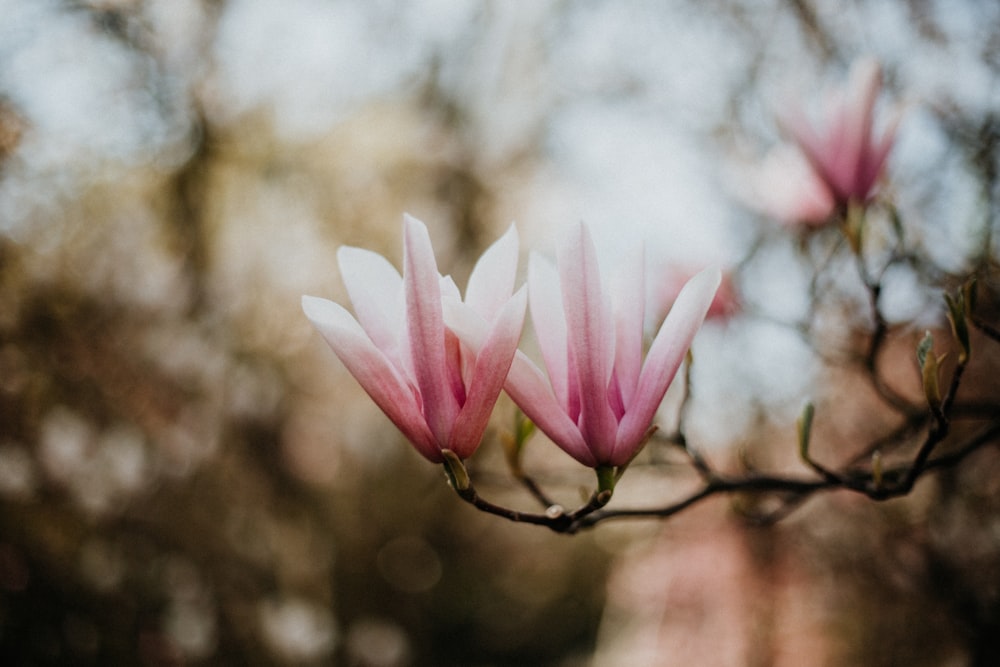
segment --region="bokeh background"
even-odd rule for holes
[[[794,420],[807,396],[842,409],[823,433],[832,460],[889,420],[834,348],[847,346],[865,321],[856,286],[838,284],[851,265],[817,261],[838,235],[806,248],[801,235],[755,211],[744,186],[767,153],[785,141],[775,115],[792,101],[815,109],[856,58],[869,54],[883,62],[886,88],[878,110],[906,109],[882,194],[897,206],[918,260],[886,274],[882,304],[898,344],[898,378],[917,392],[912,348],[923,329],[943,326],[940,292],[975,270],[992,276],[1000,186],[1000,4],[990,0],[714,0],[542,2],[317,0],[0,0],[0,656],[6,664],[328,664],[360,666],[877,665],[996,665],[1000,624],[1000,463],[992,450],[919,486],[913,498],[882,504],[839,495],[813,499],[776,526],[751,526],[723,498],[666,522],[609,523],[572,538],[482,515],[456,499],[439,470],[419,457],[361,391],[300,313],[302,293],[346,301],[334,254],[344,244],[374,248],[399,265],[402,215],[407,211],[429,224],[441,269],[462,285],[476,256],[515,220],[525,249],[550,255],[562,229],[583,219],[592,227],[607,266],[629,239],[644,239],[653,277],[715,263],[732,272],[740,298],[739,311],[708,323],[696,342],[688,439],[720,465],[794,461]],[[505,474],[497,440],[515,416],[505,399],[472,470],[482,493],[521,508],[532,505]],[[526,453],[528,468],[570,506],[592,479],[540,436]],[[666,503],[673,491],[671,465],[656,465],[656,448],[622,481],[622,504]],[[833,290],[826,308],[815,310],[817,283]],[[974,381],[997,396],[994,374]]]

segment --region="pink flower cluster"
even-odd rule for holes
[[[726,317],[739,309],[733,284],[716,270],[662,276],[657,293],[672,306],[645,354],[643,328],[646,317],[646,274],[641,250],[622,260],[623,275],[612,285],[604,280],[590,233],[581,223],[560,248],[555,266],[534,254],[530,259],[527,285],[515,291],[519,240],[514,226],[486,251],[471,273],[464,299],[452,280],[439,274],[426,226],[408,215],[404,220],[404,263],[402,276],[380,255],[350,246],[339,249],[338,260],[356,318],[340,305],[318,297],[303,297],[303,310],[363,388],[424,457],[434,462],[445,462],[447,451],[464,460],[477,450],[501,390],[557,445],[583,465],[600,469],[626,465],[644,444],[658,408],[705,316]],[[828,99],[824,124],[814,126],[798,107],[787,112],[782,121],[796,143],[798,153],[780,152],[753,175],[756,206],[788,222],[818,225],[830,220],[852,203],[867,204],[873,196],[895,137],[898,115],[879,133],[875,131],[874,108],[882,86],[879,64],[864,59],[853,66],[847,87]],[[537,365],[518,349],[528,303],[544,364]]]
[[[425,224],[407,215],[404,221],[404,263],[402,276],[381,256],[363,249],[341,247],[337,258],[357,319],[337,303],[307,295],[302,302],[305,313],[358,382],[423,456],[436,463],[445,460],[441,450],[450,450],[464,460],[477,450],[502,388],[541,431],[576,460],[593,468],[625,465],[643,445],[657,409],[711,305],[721,279],[718,270],[704,270],[685,284],[646,354],[642,353],[645,312],[645,272],[641,251],[622,263],[629,273],[610,290],[599,270],[595,245],[585,225],[577,226],[560,250],[556,267],[535,255],[530,259],[528,285],[514,291],[519,242],[514,226],[485,252],[471,272],[464,300],[450,277],[440,277]],[[518,349],[528,298],[546,373]]]

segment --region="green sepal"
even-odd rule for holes
[[[926,355],[924,364],[922,366],[922,383],[926,399],[929,405],[933,408],[937,408],[941,402],[941,396],[939,384],[939,358],[932,352]]]
[[[890,223],[898,241],[902,243],[905,237],[905,232],[903,222],[898,210],[895,206],[889,206],[889,211]]]
[[[925,332],[924,336],[918,344],[916,351],[919,368],[923,369],[925,365],[927,357],[933,348],[933,336],[929,330]]]
[[[863,241],[865,217],[865,205],[851,200],[848,205],[843,225],[843,232],[852,250],[855,255],[860,255],[862,247]]]
[[[536,426],[535,423],[522,413],[518,411],[516,427],[516,437],[518,445],[522,447],[527,440],[533,435],[536,430]]]
[[[501,443],[509,469],[516,475],[522,475],[521,460],[527,440],[534,434],[537,426],[518,409],[515,418],[513,435],[506,433],[501,437]]]
[[[442,448],[441,453],[444,459],[443,466],[450,485],[457,491],[462,492],[468,490],[471,485],[471,481],[468,472],[461,459],[451,450]]]
[[[805,405],[802,413],[797,422],[798,440],[800,457],[805,461],[809,461],[809,449],[812,425],[815,409],[813,404],[810,402]]]
[[[970,338],[966,318],[965,299],[960,291],[957,298],[953,298],[947,293],[944,295],[948,308],[949,319],[954,337],[962,349],[959,358],[959,363],[965,363],[970,355],[971,349]]]
[[[595,470],[598,482],[598,488],[595,496],[601,505],[606,504],[612,496],[617,478],[616,469],[612,466],[598,466]]]

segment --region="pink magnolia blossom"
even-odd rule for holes
[[[852,66],[847,86],[829,93],[824,101],[822,123],[813,123],[799,104],[792,102],[780,117],[781,124],[794,141],[794,146],[784,145],[776,148],[751,169],[739,169],[733,183],[736,194],[750,206],[785,223],[820,227],[830,222],[852,202],[866,205],[873,197],[894,141],[901,114],[895,111],[880,132],[875,129],[874,110],[881,87],[881,71],[877,61],[862,58]]]
[[[587,228],[581,224],[558,254],[558,269],[534,255],[529,264],[530,311],[549,378],[521,352],[517,352],[504,388],[524,413],[554,442],[582,464],[596,468],[619,466],[629,462],[644,442],[659,405],[711,303],[720,280],[718,270],[703,271],[683,289],[643,360],[643,328],[645,313],[645,269],[641,249],[621,261],[624,274],[611,294],[604,286],[598,265],[595,246]],[[483,327],[465,318],[455,329],[475,347],[483,338]]]
[[[512,296],[518,257],[518,236],[513,226],[483,254],[470,275],[464,303],[451,279],[439,276],[427,228],[420,220],[405,216],[403,277],[383,256],[360,248],[340,247],[337,260],[357,319],[335,302],[305,295],[302,300],[304,312],[361,386],[423,456],[433,462],[443,462],[442,449],[450,449],[462,460],[472,455],[478,447],[516,351],[524,320],[527,297],[524,287]],[[486,327],[485,338],[475,352],[462,345],[456,335],[444,325],[441,300],[457,300],[480,316]]]
[[[881,67],[874,59],[862,59],[853,64],[846,87],[830,96],[825,105],[824,123],[818,127],[807,119],[801,108],[795,107],[782,120],[818,179],[828,191],[836,206],[845,206],[848,202],[867,203],[872,196],[894,141],[900,115],[894,114],[887,126],[880,132],[875,130],[874,110],[882,85]]]

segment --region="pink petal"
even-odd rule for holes
[[[749,206],[786,224],[801,224],[820,225],[826,223],[835,206],[834,198],[823,180],[809,163],[800,150],[788,145],[782,145],[769,152],[761,163],[738,173],[738,179],[734,185],[738,196]],[[679,284],[670,296],[670,304],[680,288]]]
[[[581,433],[598,460],[603,463],[614,447],[617,420],[608,402],[608,391],[610,383],[614,351],[613,324],[603,288],[594,244],[586,227],[581,224],[577,232],[570,234],[567,244],[560,250],[558,261],[566,320],[569,351],[577,369],[581,410],[579,422]]]
[[[631,401],[636,389],[642,364],[643,346],[643,335],[645,320],[645,257],[642,245],[635,245],[622,259],[615,283],[615,354],[614,371],[621,394],[621,401],[626,407]]]
[[[400,315],[402,311],[402,279],[397,270],[381,255],[364,249],[344,246],[337,251],[338,262],[343,280],[358,320],[371,339],[383,352],[397,359],[402,321]]]
[[[703,322],[721,281],[721,272],[717,269],[707,269],[694,276],[682,289],[653,342],[640,375],[639,384],[633,403],[629,405],[619,427],[613,458],[608,462],[612,465],[620,465],[630,460],[652,422],[653,418],[695,335]]]
[[[823,138],[814,128],[800,107],[795,106],[781,115],[780,120],[781,125],[791,136],[795,143],[800,149],[810,165],[820,174],[824,174],[825,170],[824,164],[827,152],[827,148]]]
[[[805,120],[800,111],[796,111],[788,124],[793,136],[814,169],[824,180],[838,200],[842,202],[852,199],[863,200],[868,198],[884,159],[883,144],[876,148],[872,144],[874,109],[881,87],[881,73],[878,63],[870,58],[856,62],[852,67],[846,86],[827,98],[824,126],[816,130]]]
[[[591,451],[577,426],[562,409],[546,382],[542,373],[522,352],[516,351],[504,389],[530,420],[557,445],[576,460],[586,466],[593,467],[599,463]]]
[[[836,185],[842,198],[852,198],[863,199],[867,193],[859,191],[859,177],[865,158],[869,151],[873,126],[874,106],[881,87],[881,73],[877,62],[870,59],[859,60],[852,66],[844,99],[844,106],[841,112],[846,129],[835,168],[837,176]]]
[[[519,241],[516,229],[512,224],[506,232],[486,250],[477,262],[470,275],[466,291],[465,302],[488,321],[492,321],[508,301],[514,289],[519,251]]]
[[[441,310],[441,293],[437,268],[427,228],[422,222],[410,216],[404,216],[404,272],[403,276],[408,334],[412,361],[427,423],[440,444],[448,442],[451,429],[458,412],[459,406],[451,389],[445,350],[445,333]]]
[[[860,170],[859,179],[859,191],[870,195],[884,168],[889,152],[893,145],[898,127],[902,119],[902,111],[897,111],[892,116],[882,135],[881,139],[871,145]]]
[[[596,460],[587,447],[575,423],[568,417],[553,394],[542,372],[520,351],[516,351],[504,384],[504,389],[527,416],[555,443],[574,458],[587,466],[596,466]],[[456,301],[445,301],[444,314],[449,327],[477,354],[486,344],[490,336],[488,324],[467,305]]]
[[[522,288],[510,298],[498,314],[492,330],[476,353],[474,366],[468,386],[468,395],[455,423],[448,446],[461,458],[468,458],[479,445],[500,392],[506,380],[522,331],[527,301],[526,289]]]
[[[465,401],[465,388],[471,379],[472,365],[468,359],[469,355],[460,353],[460,346],[453,332],[447,330],[447,323],[445,322],[446,331],[445,335],[446,341],[446,348],[450,373],[452,378],[451,383],[452,392],[456,396],[459,406],[463,405]],[[449,301],[461,301],[460,293],[451,276],[444,276],[439,281],[442,303]],[[460,385],[455,382],[456,378],[460,379]]]
[[[872,58],[863,58],[854,62],[850,70],[845,100],[851,110],[852,128],[861,134],[870,136],[872,131],[872,113],[882,86],[882,75],[879,63]]]
[[[461,300],[460,291],[450,275],[448,276],[439,277],[439,287],[442,300],[443,299],[449,299],[453,298]]]
[[[575,419],[579,412],[578,389],[574,367],[571,382],[568,361],[566,323],[558,274],[550,263],[533,253],[529,259],[528,283],[529,291],[529,305],[536,336],[551,385],[563,411]]]
[[[423,456],[434,462],[442,461],[437,442],[429,430],[422,414],[419,399],[414,390],[388,359],[376,346],[350,314],[338,304],[321,298],[304,296],[302,300],[303,311],[327,342],[345,366],[374,401]]]
[[[445,329],[445,353],[449,390],[459,406],[465,405],[466,397],[466,380],[471,371],[467,353],[463,353],[461,342],[453,332]],[[448,438],[452,438],[454,428],[453,423]]]

